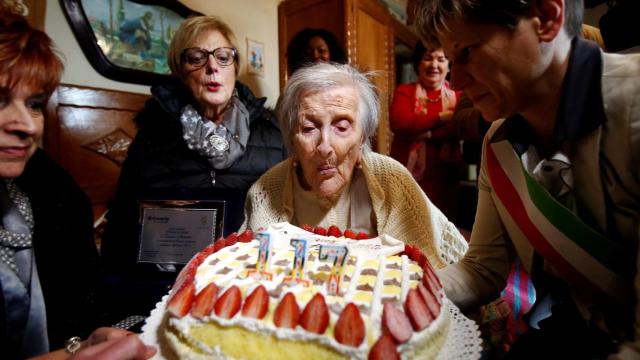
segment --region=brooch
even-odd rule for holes
[[[209,142],[214,149],[218,152],[224,152],[228,150],[230,145],[229,146],[229,141],[222,137],[216,134],[214,134],[209,138]]]

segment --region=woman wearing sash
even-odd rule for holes
[[[469,0],[423,1],[418,12],[418,28],[427,41],[440,43],[453,63],[451,85],[454,90],[464,91],[486,119],[494,121],[485,139],[479,181],[479,204],[468,251],[461,261],[440,271],[447,296],[461,307],[468,308],[490,302],[498,296],[505,285],[511,264],[516,254],[531,276],[536,290],[536,302],[529,316],[530,329],[514,344],[508,356],[512,358],[639,358],[640,354],[638,295],[640,287],[637,275],[640,222],[640,54],[614,55],[603,53],[596,44],[580,39],[583,2],[558,0],[482,2]]]

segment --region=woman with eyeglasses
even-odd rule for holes
[[[174,34],[168,53],[168,61],[172,76],[172,81],[151,87],[152,96],[136,119],[138,132],[128,151],[128,156],[122,168],[117,191],[107,216],[107,225],[103,234],[102,253],[114,287],[115,296],[124,296],[123,315],[147,315],[174,280],[178,269],[174,267],[137,263],[140,242],[139,201],[158,199],[207,199],[218,193],[233,194],[234,203],[226,206],[224,235],[237,230],[243,219],[242,208],[247,190],[262,173],[287,156],[274,114],[264,107],[265,98],[256,98],[249,88],[236,80],[239,70],[239,56],[232,31],[226,23],[213,16],[201,16],[186,19]]]

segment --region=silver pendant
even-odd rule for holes
[[[224,152],[228,150],[230,145],[229,146],[229,141],[222,137],[216,134],[213,134],[209,139],[209,141],[211,145],[216,151],[220,152]]]

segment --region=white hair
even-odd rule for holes
[[[350,86],[357,91],[359,99],[357,119],[363,130],[364,144],[362,152],[371,151],[370,138],[374,136],[378,127],[379,107],[377,91],[375,87],[369,79],[375,73],[368,73],[364,74],[349,65],[333,63],[320,62],[309,66],[298,69],[288,81],[280,96],[276,107],[276,111],[285,145],[291,154],[292,146],[292,131],[297,125],[301,98],[311,93],[323,92],[337,87]]]

